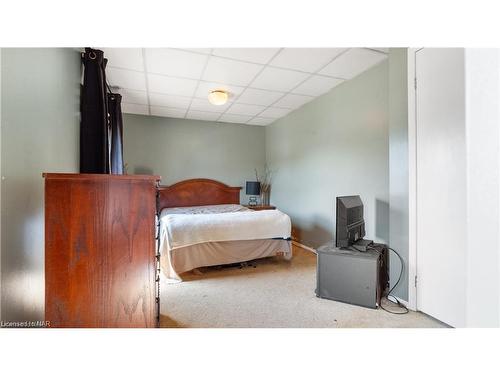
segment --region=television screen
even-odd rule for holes
[[[365,235],[365,224],[363,216],[363,204],[359,195],[353,196],[336,197],[336,247],[348,247],[352,245],[357,241],[362,239]]]

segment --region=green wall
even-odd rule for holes
[[[44,246],[43,183],[42,172],[78,172],[79,106],[80,59],[77,50],[68,48],[54,49],[31,49],[2,49],[1,60],[1,168],[2,174],[1,189],[2,293],[2,320],[42,320],[44,315]]]
[[[391,48],[389,54],[389,153],[390,175],[390,231],[389,242],[392,248],[396,249],[405,261],[404,273],[400,283],[394,292],[397,296],[408,301],[408,263],[409,241],[409,186],[408,153],[408,85],[407,48]],[[393,265],[390,270],[391,283],[397,280],[400,272],[400,262],[392,252],[389,264]]]
[[[2,154],[1,140],[2,138],[2,104],[2,88],[1,90],[2,84],[2,50],[0,47],[0,322],[2,319],[2,296],[1,298],[2,290],[2,268],[1,263],[2,245],[1,226],[2,228],[1,221],[1,210],[2,206],[1,201],[1,190],[2,192],[1,184],[2,168],[1,170]]]
[[[316,247],[334,237],[335,196],[360,194],[364,203],[367,238],[387,242],[389,234],[389,196],[388,91],[388,62],[386,60],[353,79],[343,83],[325,95],[309,103],[285,117],[266,127],[266,145],[267,163],[275,173],[272,185],[271,202],[291,216],[293,225],[293,236],[305,245]]]
[[[233,186],[244,186],[246,181],[255,179],[254,169],[263,170],[265,163],[265,127],[170,118],[124,114],[124,157],[128,173],[137,173],[158,174],[162,176],[162,184],[168,185],[188,178],[211,178]],[[247,197],[242,188],[241,201],[246,203]]]
[[[389,169],[389,152],[395,157],[393,141],[404,138],[404,123],[398,121],[404,118],[404,103],[396,100],[405,90],[401,85],[403,61],[396,59],[392,67],[387,60],[267,127],[263,127],[124,114],[124,154],[129,173],[152,173],[161,175],[163,184],[171,184],[184,179],[203,177],[216,179],[231,185],[244,186],[245,181],[254,179],[254,168],[262,170],[267,162],[275,173],[272,186],[271,201],[292,217],[294,238],[307,245],[315,247],[333,238],[334,228],[335,196],[360,193],[365,204],[367,236],[387,243],[395,231],[389,232],[389,199],[394,200],[388,179],[399,175]],[[1,171],[4,178],[1,184],[2,252],[1,261],[2,319],[41,319],[43,315],[44,284],[43,261],[43,172],[77,172],[78,165],[80,60],[78,51],[70,49],[1,49]],[[389,123],[391,123],[391,146],[389,146]],[[242,190],[242,203],[248,199]],[[390,98],[388,91],[397,89]]]

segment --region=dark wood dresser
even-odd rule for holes
[[[124,175],[69,174],[46,173],[45,177],[45,319],[50,322],[50,327],[157,327],[159,322],[159,295],[158,260],[156,237],[156,193],[160,176]]]

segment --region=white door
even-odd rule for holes
[[[465,83],[464,49],[423,48],[416,53],[416,112],[417,208],[417,309],[426,313],[454,327],[461,327],[465,325],[466,282],[466,163],[465,122]]]

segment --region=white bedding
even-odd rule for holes
[[[223,204],[221,205],[209,205],[201,206],[183,207],[179,207],[167,208],[162,211],[161,216],[176,214],[211,214],[220,213],[235,212],[252,211],[246,207],[236,204]]]
[[[278,210],[253,211],[240,205],[218,205],[212,206],[183,207],[164,209],[160,216],[160,252],[169,266],[166,273],[168,278],[180,279],[175,269],[175,261],[171,255],[174,250],[178,259],[184,251],[189,257],[188,252],[194,249],[194,245],[219,242],[271,239],[289,239],[291,235],[291,221],[287,215]],[[287,258],[291,257],[291,247],[285,251]]]
[[[164,245],[159,250],[175,249],[206,242],[215,242],[241,240],[270,239],[274,238],[287,239],[291,237],[291,222],[289,216],[278,210],[272,210],[254,211],[239,205],[219,205],[215,206],[202,206],[182,208],[175,208],[163,210],[160,217],[161,236]]]

